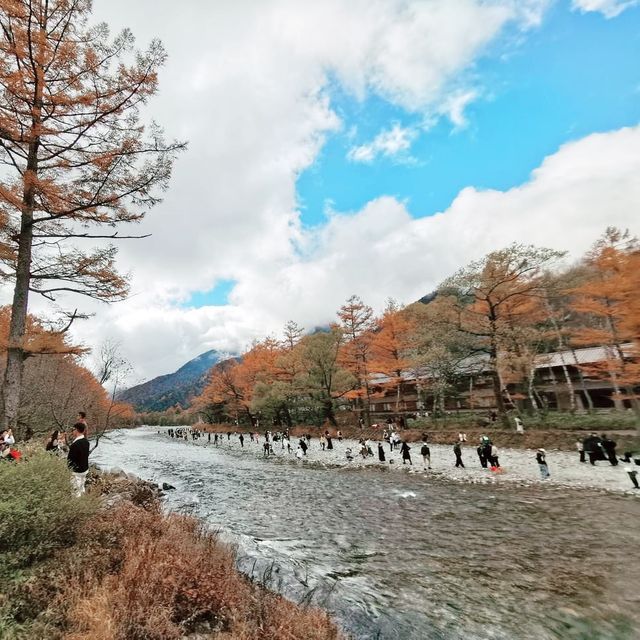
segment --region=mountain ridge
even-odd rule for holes
[[[118,400],[129,403],[138,411],[163,411],[178,404],[185,408],[193,397],[200,394],[206,385],[209,372],[218,363],[233,357],[232,355],[214,350],[209,350],[188,361],[172,373],[164,374],[140,384],[132,386],[118,394]]]

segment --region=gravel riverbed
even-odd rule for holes
[[[462,443],[464,468],[456,468],[452,445],[430,444],[431,458],[431,470],[424,470],[419,442],[410,443],[412,465],[402,463],[399,447],[392,452],[387,442],[383,443],[386,460],[383,464],[378,459],[376,441],[371,442],[374,455],[363,459],[358,453],[360,444],[354,440],[333,441],[333,450],[323,450],[317,438],[312,438],[310,446],[302,460],[296,460],[297,439],[292,439],[290,453],[277,442],[273,443],[273,461],[277,463],[353,468],[374,467],[387,471],[435,477],[452,481],[477,484],[491,484],[514,483],[520,485],[544,485],[594,489],[640,496],[640,490],[635,489],[625,469],[632,468],[640,472],[640,466],[622,462],[613,467],[608,461],[598,461],[594,467],[587,462],[580,463],[578,453],[547,449],[547,461],[551,476],[545,480],[541,479],[535,450],[498,447],[500,471],[496,472],[481,467],[474,443]],[[241,447],[238,435],[232,434],[230,440],[225,433],[216,448],[223,450],[228,449],[248,455],[263,458],[264,435],[260,435],[259,442],[253,442],[245,435],[244,447]],[[213,439],[209,444],[206,434],[195,441],[189,440],[189,444],[208,447],[215,447]],[[347,447],[352,449],[353,461],[348,461],[346,457]]]

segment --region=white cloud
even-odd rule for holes
[[[383,130],[369,143],[353,147],[348,151],[348,158],[355,162],[370,163],[379,156],[401,158],[407,159],[407,154],[413,141],[417,135],[417,131],[409,127],[403,127],[398,123],[394,123],[390,129]]]
[[[469,261],[515,241],[569,250],[575,258],[586,250],[609,224],[640,232],[637,209],[640,198],[640,184],[636,178],[640,169],[640,130],[639,126],[609,133],[595,134],[565,145],[545,160],[526,183],[507,191],[467,189],[461,191],[446,211],[414,220],[409,213],[406,204],[390,197],[375,199],[357,213],[333,215],[326,226],[314,232],[308,253],[281,270],[272,282],[271,275],[259,276],[244,283],[237,302],[241,306],[253,304],[269,317],[283,322],[289,316],[309,326],[333,319],[336,308],[352,293],[356,292],[380,310],[389,295],[410,303],[433,289],[439,282]],[[270,294],[278,290],[277,299]]]
[[[458,91],[453,93],[444,100],[440,109],[440,113],[447,116],[456,129],[464,129],[468,124],[464,111],[467,106],[478,97],[478,90],[469,89]]]
[[[132,299],[112,306],[77,300],[67,304],[97,313],[94,319],[75,328],[76,337],[93,346],[105,335],[120,339],[126,354],[136,365],[137,376],[145,378],[175,369],[188,358],[213,346],[230,351],[245,346],[252,337],[276,330],[286,318],[297,314],[310,324],[321,305],[314,303],[303,311],[289,293],[297,284],[282,278],[298,265],[300,249],[321,242],[320,237],[310,238],[300,225],[296,188],[296,177],[315,162],[327,136],[344,125],[331,102],[331,89],[337,82],[343,91],[359,99],[374,94],[418,115],[442,106],[476,58],[509,25],[525,30],[538,22],[548,0],[324,0],[320,2],[296,0],[241,0],[233,3],[160,0],[94,0],[95,18],[109,23],[114,31],[129,26],[142,46],[156,35],[164,42],[170,58],[160,77],[160,95],[150,103],[153,115],[173,135],[190,140],[189,150],[179,159],[166,200],[135,231],[154,234],[150,239],[121,244],[120,269],[133,272]],[[230,306],[184,311],[175,307],[193,291],[205,291],[222,278],[237,280]],[[384,144],[388,151],[405,144],[407,138],[400,130]],[[303,299],[313,295],[313,281]]]
[[[601,12],[607,18],[612,18],[622,13],[625,9],[640,5],[640,0],[572,0],[572,6],[575,10],[579,10],[583,12]]]
[[[230,306],[185,311],[162,305],[150,306],[146,298],[115,307],[98,321],[86,325],[95,341],[105,330],[104,322],[110,323],[109,332],[128,346],[129,356],[151,373],[168,371],[167,361],[179,364],[200,351],[213,347],[227,352],[245,348],[253,338],[278,332],[286,320],[293,319],[309,328],[335,319],[335,311],[354,291],[379,310],[389,295],[405,302],[415,301],[460,267],[490,251],[516,241],[569,250],[574,258],[584,252],[609,224],[640,232],[636,206],[640,199],[640,126],[607,133],[594,134],[561,147],[556,153],[546,158],[526,183],[505,191],[464,188],[446,210],[425,218],[412,218],[405,203],[391,197],[377,198],[355,213],[333,213],[325,226],[299,233],[299,253],[268,269],[247,271],[236,286]]]

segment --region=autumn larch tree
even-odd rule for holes
[[[395,411],[399,412],[403,378],[402,374],[412,365],[410,354],[415,342],[416,329],[412,317],[393,300],[389,300],[378,323],[372,339],[370,370],[374,373],[380,374],[389,378],[389,384],[395,388],[396,394]]]
[[[361,418],[363,413],[366,424],[370,427],[370,410],[371,390],[369,377],[371,372],[369,368],[372,341],[375,324],[372,308],[364,303],[358,296],[352,295],[338,311],[343,338],[340,353],[340,363],[353,374],[357,382],[357,387],[351,394]]]
[[[606,356],[602,362],[585,367],[592,375],[610,377],[614,390],[613,399],[616,407],[622,408],[624,397],[629,401],[636,415],[640,416],[640,401],[634,387],[640,384],[638,373],[638,324],[637,315],[640,292],[640,273],[637,269],[639,262],[640,246],[636,238],[627,233],[610,226],[587,255],[585,261],[591,275],[588,280],[570,291],[572,298],[570,305],[575,312],[582,314],[591,321],[573,333],[572,342],[578,345],[598,345],[604,348]],[[631,348],[626,347],[627,343],[631,343]]]
[[[440,291],[442,295],[448,295],[457,317],[456,322],[459,330],[476,339],[477,351],[487,353],[489,373],[491,375],[496,407],[503,423],[508,424],[503,388],[500,372],[502,360],[512,347],[513,336],[517,326],[524,327],[531,325],[532,302],[543,297],[543,272],[555,260],[562,256],[561,252],[529,245],[513,245],[505,249],[489,253],[486,257],[465,267],[444,282]]]
[[[139,110],[157,90],[157,73],[167,57],[159,41],[153,41],[145,52],[135,51],[133,37],[127,29],[111,40],[106,25],[90,26],[91,0],[8,0],[0,3],[0,163],[3,167],[0,188],[0,257],[6,266],[2,275],[15,281],[3,391],[4,408],[2,422],[5,427],[16,425],[25,352],[24,344],[29,292],[36,292],[52,300],[62,292],[75,292],[106,301],[121,300],[127,291],[127,281],[115,271],[115,248],[101,240],[102,245],[88,251],[78,245],[90,238],[118,238],[118,224],[140,221],[147,209],[159,202],[159,192],[167,187],[175,154],[185,145],[165,142],[161,129],[154,122],[144,126]]]

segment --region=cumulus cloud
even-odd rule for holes
[[[407,154],[413,141],[417,135],[417,131],[409,127],[403,127],[398,123],[394,123],[390,129],[383,130],[375,136],[371,142],[351,148],[346,157],[355,162],[370,163],[380,156],[407,159]]]
[[[357,212],[332,213],[327,225],[302,232],[298,255],[276,269],[254,272],[241,279],[234,291],[232,303],[225,307],[180,311],[170,307],[153,309],[132,302],[109,328],[126,343],[137,362],[144,362],[148,371],[166,371],[166,352],[150,348],[152,344],[180,345],[173,354],[180,363],[196,351],[214,347],[228,352],[246,348],[252,339],[279,332],[285,321],[292,318],[308,328],[334,320],[336,310],[351,293],[357,293],[379,310],[390,295],[408,304],[430,291],[456,269],[494,249],[516,241],[569,250],[574,259],[583,253],[609,224],[640,232],[636,209],[640,198],[640,126],[591,136],[563,145],[556,153],[546,158],[525,183],[506,191],[464,188],[446,210],[427,217],[413,218],[406,203],[389,196],[375,199]],[[96,335],[104,329],[96,323],[92,325]]]
[[[189,150],[178,161],[166,200],[150,214],[135,232],[152,234],[151,239],[121,244],[119,265],[133,274],[131,300],[108,307],[91,301],[62,301],[97,314],[91,321],[76,326],[75,337],[95,346],[104,335],[119,339],[142,379],[171,370],[195,354],[213,346],[232,351],[246,346],[252,337],[276,330],[293,313],[286,275],[310,246],[319,243],[301,225],[296,192],[296,177],[314,163],[327,137],[345,126],[331,101],[335,86],[357,100],[375,95],[411,113],[434,112],[444,104],[476,58],[509,25],[516,29],[530,29],[540,18],[548,0],[328,0],[317,2],[294,0],[241,0],[232,3],[174,2],[170,0],[94,0],[94,15],[116,30],[129,26],[142,46],[155,36],[162,39],[170,58],[160,77],[160,95],[150,103],[152,115],[164,125],[170,135],[190,140]],[[225,278],[237,281],[228,306],[184,311],[178,307],[194,291],[206,291]],[[382,145],[388,151],[404,145],[410,136],[399,129]],[[265,291],[271,291],[269,305],[261,306]],[[301,313],[309,325],[315,311]],[[42,309],[34,300],[33,311]]]
[[[575,10],[579,10],[583,12],[601,12],[607,18],[612,18],[622,13],[625,9],[640,5],[640,0],[572,0],[572,6]]]
[[[246,282],[236,302],[242,306],[251,301],[271,318],[284,320],[289,315],[308,326],[333,319],[335,310],[351,293],[357,293],[379,310],[389,295],[410,303],[433,289],[446,277],[471,260],[516,241],[569,250],[574,258],[582,254],[610,224],[640,232],[636,208],[640,198],[640,184],[636,178],[640,169],[640,126],[607,133],[595,134],[563,146],[554,154],[546,158],[526,183],[506,191],[466,188],[459,193],[448,209],[428,217],[412,218],[405,203],[390,197],[377,198],[356,213],[334,214],[326,226],[313,232],[314,241],[308,254],[281,270],[273,284],[263,277]],[[276,299],[268,293],[274,289],[279,292]]]

